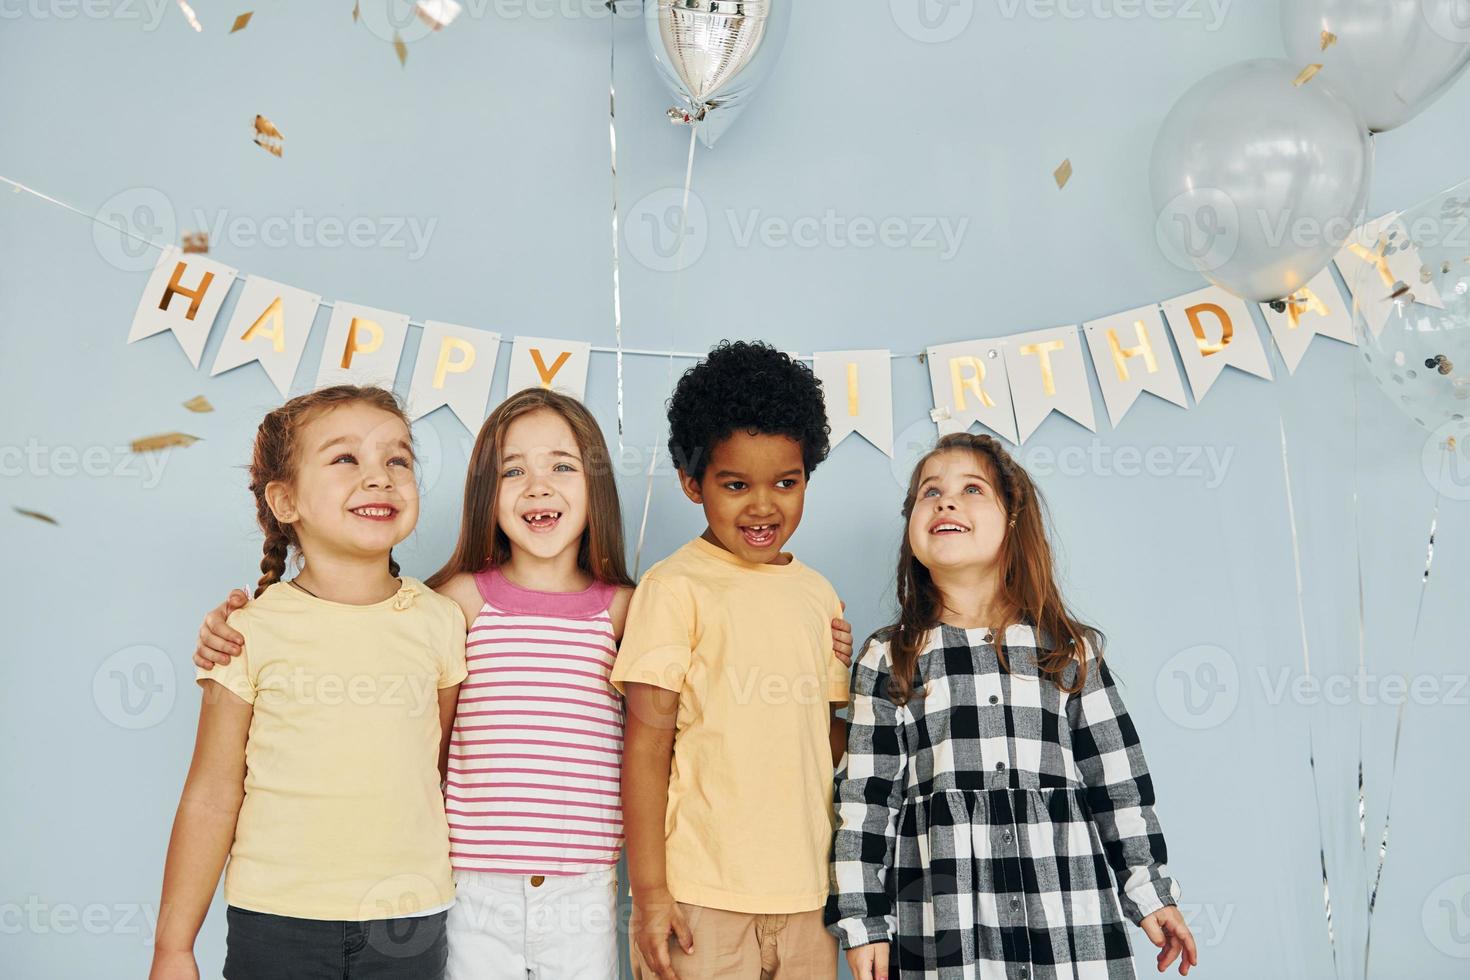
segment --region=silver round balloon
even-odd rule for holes
[[[1342,96],[1359,109],[1370,131],[1381,132],[1404,124],[1440,96],[1470,66],[1470,5],[1464,0],[1281,0],[1282,35],[1288,54],[1299,67],[1318,62],[1324,66],[1320,77],[1330,80]]]
[[[1470,442],[1470,184],[1470,180],[1427,200],[1405,212],[1383,229],[1376,243],[1365,244],[1365,261],[1350,265],[1348,279],[1355,297],[1354,318],[1359,349],[1374,380],[1396,406],[1425,428],[1448,427],[1447,434]]]
[[[1153,149],[1150,179],[1158,242],[1171,261],[1248,300],[1263,302],[1290,296],[1326,266],[1359,221],[1371,175],[1372,146],[1357,112],[1317,79],[1295,85],[1299,69],[1284,61],[1264,59],[1238,63],[1206,77],[1178,100],[1162,124]]]
[[[790,19],[792,0],[645,0],[646,35],[650,51],[662,76],[683,104],[669,110],[670,119],[695,125],[702,143],[711,147],[745,106],[778,59]]]

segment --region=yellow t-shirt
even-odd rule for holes
[[[441,735],[437,690],[458,684],[466,677],[464,616],[456,603],[406,576],[397,595],[374,605],[355,606],[318,599],[287,583],[276,583],[228,620],[245,638],[244,651],[226,666],[197,670],[197,681],[213,680],[254,706],[246,752],[245,794],[225,875],[226,902],[250,910],[298,918],[359,921],[411,915],[451,904],[454,896],[446,818],[439,784],[438,755]]]
[[[833,654],[831,620],[841,614],[839,599],[829,582],[794,558],[788,565],[751,564],[700,537],[648,570],[634,594],[612,676],[615,687],[641,682],[680,694],[665,826],[667,883],[676,901],[746,913],[790,913],[822,908],[828,892],[828,862],[832,836],[832,762],[829,738],[830,704],[848,701],[848,670]]]

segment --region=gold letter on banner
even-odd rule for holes
[[[1018,353],[1022,356],[1034,356],[1039,355],[1042,375],[1043,388],[1046,395],[1051,396],[1056,394],[1055,380],[1050,359],[1050,353],[1064,349],[1064,343],[1060,340],[1053,340],[1044,342],[1023,345],[1018,348]]]
[[[432,383],[433,388],[442,390],[448,373],[464,373],[474,365],[476,357],[475,348],[468,342],[457,337],[445,336],[443,340]],[[452,361],[450,355],[455,352],[462,354],[462,360]]]
[[[847,372],[848,396],[848,416],[855,417],[860,414],[860,409],[858,378],[858,366],[856,362],[847,362]]]
[[[1129,377],[1126,361],[1131,358],[1142,356],[1147,374],[1158,373],[1159,367],[1145,324],[1141,319],[1135,323],[1136,336],[1139,342],[1137,346],[1125,348],[1121,346],[1115,329],[1109,328],[1106,335],[1119,381],[1128,381]]]
[[[1288,329],[1296,329],[1299,325],[1301,314],[1305,312],[1311,312],[1324,317],[1331,316],[1331,311],[1315,292],[1308,287],[1304,286],[1291,296],[1287,301],[1289,321]]]
[[[194,319],[204,296],[214,279],[214,272],[205,272],[198,287],[193,291],[181,285],[181,278],[186,268],[186,263],[181,261],[176,266],[169,283],[165,290],[159,305],[159,311],[167,311],[170,301],[174,295],[183,295],[189,297],[191,301],[185,319],[190,320]]]
[[[279,353],[285,352],[285,330],[282,297],[276,296],[267,308],[242,335],[242,340],[250,342],[258,336],[271,339],[274,352]],[[268,330],[261,327],[269,319],[271,324]]]
[[[1380,240],[1375,248],[1371,251],[1362,244],[1355,242],[1348,245],[1348,250],[1363,261],[1375,267],[1383,281],[1384,286],[1392,290],[1397,283],[1384,253],[1387,244],[1386,240]]]
[[[374,321],[363,318],[353,317],[350,323],[340,365],[343,370],[349,369],[354,355],[358,353],[371,353],[380,347],[384,339],[382,327]],[[372,337],[365,343],[359,343],[359,329],[365,329]]]
[[[1187,308],[1185,312],[1202,355],[1209,356],[1218,353],[1231,343],[1233,335],[1233,323],[1228,313],[1216,303],[1200,303]],[[1199,319],[1199,314],[1206,312],[1214,314],[1221,324],[1222,336],[1218,343],[1210,343],[1206,339],[1203,327]]]
[[[964,391],[969,388],[983,407],[994,408],[996,404],[983,387],[986,371],[983,363],[979,358],[971,356],[950,357],[950,366],[953,389],[953,398],[956,411],[966,411]],[[964,368],[971,368],[972,376],[964,377]]]
[[[542,388],[549,388],[556,374],[571,356],[571,351],[563,351],[549,369],[546,366],[540,349],[532,347],[530,352],[540,379]]]

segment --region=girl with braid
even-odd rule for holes
[[[390,550],[413,532],[419,508],[409,424],[393,395],[384,389],[337,386],[297,397],[266,416],[256,435],[250,481],[265,542],[256,599],[228,620],[249,646],[227,665],[197,672],[203,695],[194,757],[176,816],[166,862],[151,980],[198,979],[193,945],[226,862],[227,940],[226,979],[361,977],[438,980],[447,968],[446,917],[455,895],[441,782],[460,682],[466,677],[464,616],[458,604],[399,572]]]

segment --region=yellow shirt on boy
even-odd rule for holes
[[[803,912],[823,907],[828,892],[828,862],[832,836],[832,762],[829,735],[831,705],[848,701],[848,670],[833,654],[831,620],[842,614],[834,588],[819,574],[794,559],[787,565],[751,564],[700,537],[647,571],[634,594],[612,676],[613,684],[642,683],[679,693],[665,830],[667,884],[678,902],[743,913],[770,914]]]
[[[464,616],[456,603],[406,576],[394,597],[365,607],[318,599],[287,583],[276,583],[227,621],[245,637],[244,651],[227,664],[197,671],[197,681],[213,680],[254,706],[246,752],[245,792],[225,877],[225,901],[243,909],[299,918],[366,921],[419,914],[451,905],[454,897],[447,824],[439,782],[438,755],[441,736],[437,690],[459,684],[466,676]]]

